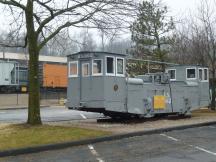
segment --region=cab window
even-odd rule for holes
[[[203,79],[203,69],[199,69],[199,80],[202,81]]]
[[[69,73],[69,77],[77,77],[78,75],[78,61],[71,61],[73,62],[69,62],[69,71],[68,69]]]
[[[89,76],[89,63],[83,63],[82,66],[82,76]]]
[[[204,80],[207,81],[208,79],[208,69],[206,67],[204,70]]]
[[[170,80],[176,80],[176,70],[174,69],[170,69],[169,71],[168,69],[168,75],[169,73]]]
[[[208,69],[206,68],[199,68],[199,74],[198,72],[199,76],[199,80],[202,81],[208,81]]]
[[[122,58],[118,58],[117,56],[116,61],[116,74],[118,75],[122,75],[123,77],[124,73],[124,59]]]
[[[109,75],[114,75],[115,73],[114,69],[115,69],[114,57],[106,57],[106,74]]]
[[[196,79],[196,69],[194,68],[187,68],[186,71],[186,77],[188,80],[192,79]]]
[[[93,60],[93,75],[102,75],[102,60],[100,59],[97,59]]]
[[[161,75],[154,75],[154,82],[157,83],[161,83]]]

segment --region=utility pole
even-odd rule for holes
[[[3,47],[3,60],[5,60],[5,47]]]

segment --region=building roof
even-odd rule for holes
[[[0,59],[11,60],[22,60],[26,61],[29,60],[29,56],[28,54],[18,53],[8,53],[6,52],[3,56],[3,53],[0,53]],[[39,61],[44,62],[48,62],[63,63],[67,63],[67,57],[51,56],[39,55]]]

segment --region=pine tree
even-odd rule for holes
[[[170,33],[174,28],[174,23],[172,17],[168,17],[167,15],[168,11],[166,6],[164,6],[160,3],[155,3],[154,0],[150,0],[152,1],[144,1],[139,5],[138,16],[136,20],[134,22],[131,27],[132,36],[132,40],[135,44],[134,49],[134,55],[137,57],[142,58],[155,59],[160,61],[164,61],[166,60],[166,56],[168,52],[170,41]]]

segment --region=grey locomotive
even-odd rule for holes
[[[68,56],[68,78],[67,101],[66,105],[70,109],[75,109],[85,111],[102,113],[107,116],[114,117],[130,117],[134,116],[141,117],[152,117],[156,115],[166,114],[189,115],[192,110],[209,105],[209,89],[208,68],[200,66],[173,65],[166,68],[164,73],[148,73],[143,75],[139,75],[134,78],[127,77],[126,72],[126,55],[106,52],[79,52]]]

